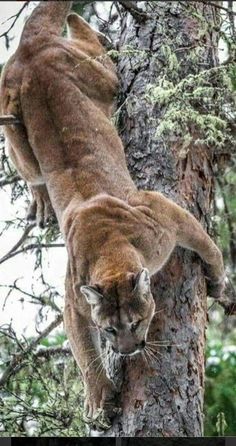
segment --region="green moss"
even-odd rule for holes
[[[201,143],[220,149],[227,143],[233,142],[233,138],[230,132],[229,127],[234,107],[234,85],[231,79],[231,73],[235,70],[234,66],[225,67],[221,66],[206,70],[195,75],[191,74],[176,84],[169,80],[166,74],[162,77],[157,85],[148,85],[146,91],[146,98],[154,104],[158,103],[163,110],[162,118],[157,123],[157,129],[156,133],[157,137],[174,136],[181,140],[183,149],[193,143],[192,133],[193,129],[198,138],[194,140],[194,144]]]

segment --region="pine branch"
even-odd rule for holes
[[[59,356],[65,357],[66,356],[72,356],[72,352],[70,348],[71,347],[48,347],[46,348],[40,348],[35,352],[33,354],[33,360],[37,358],[51,359],[52,357]],[[24,362],[24,357],[21,362],[18,363],[16,369],[12,370],[10,376],[7,377],[7,381],[12,375],[14,375],[24,368],[28,364]],[[2,384],[1,385],[1,380],[3,377],[0,380],[0,386],[5,385],[6,381]]]
[[[21,367],[23,361],[26,357],[27,355],[31,353],[34,348],[39,344],[41,340],[49,335],[63,320],[63,315],[61,314],[56,317],[56,318],[48,327],[41,332],[39,336],[34,339],[29,343],[28,347],[19,353],[14,354],[10,363],[4,372],[1,378],[0,379],[0,387],[4,386],[8,380],[12,375],[16,374],[19,369],[19,367]]]

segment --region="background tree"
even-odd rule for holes
[[[235,41],[234,14],[229,1],[227,7],[211,2],[139,2],[119,1],[105,6],[100,17],[102,2],[75,2],[75,9],[89,20],[98,24],[119,45],[110,52],[117,61],[121,84],[118,109],[114,117],[124,143],[130,170],[137,185],[141,188],[161,191],[195,214],[205,227],[212,230],[210,214],[212,202],[219,215],[214,225],[225,254],[230,275],[234,281],[235,257],[234,233],[235,219],[235,179],[234,161],[235,145],[233,141],[235,108],[234,90],[236,83],[236,71],[234,63]],[[204,353],[206,316],[206,291],[201,262],[196,255],[179,249],[174,254],[164,269],[153,280],[153,290],[157,304],[157,313],[151,328],[152,343],[148,364],[142,359],[132,359],[126,365],[124,386],[121,397],[124,410],[123,414],[105,435],[158,436],[194,436],[203,434]],[[0,405],[1,417],[0,431],[5,435],[80,435],[85,434],[85,427],[81,421],[82,413],[81,383],[77,380],[78,373],[63,334],[54,331],[62,321],[62,301],[57,288],[53,288],[45,277],[45,251],[49,249],[56,256],[63,244],[56,227],[50,227],[41,232],[32,225],[26,227],[22,212],[15,220],[8,220],[2,228],[7,235],[13,226],[22,231],[17,244],[2,258],[1,263],[11,261],[24,253],[35,254],[37,281],[41,285],[36,293],[34,280],[31,291],[22,288],[17,276],[2,294],[4,301],[15,291],[24,299],[39,306],[38,328],[41,332],[34,338],[19,337],[11,324],[1,327],[2,360],[1,395]],[[236,357],[235,353],[222,350],[224,339],[217,332],[217,348],[209,342],[209,356],[211,361],[207,367],[207,434],[223,434],[217,424],[218,419],[226,422],[225,433],[235,434],[234,401],[229,393]],[[20,180],[9,162],[2,142],[2,187],[11,188],[12,200],[21,204],[22,197],[28,197],[25,184]],[[219,65],[218,45],[220,37],[227,43],[227,58]],[[232,332],[232,323],[224,318],[223,333]],[[222,383],[226,376],[230,384],[225,392]],[[41,326],[49,310],[52,320]],[[218,316],[219,312],[214,303],[212,312]],[[212,338],[216,337],[213,326]]]

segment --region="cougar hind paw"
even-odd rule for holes
[[[50,203],[46,203],[42,201],[32,200],[27,211],[27,215],[26,216],[27,220],[32,222],[35,221],[40,228],[44,228],[49,225],[56,223],[56,217]]]
[[[56,217],[53,209],[51,203],[47,190],[45,186],[41,186],[39,187],[32,187],[33,199],[29,206],[27,213],[27,221],[36,221],[37,225],[41,228],[43,228],[50,224],[56,223]]]
[[[32,200],[29,205],[28,210],[27,208],[26,219],[31,222],[32,222],[36,221],[37,205],[36,200]]]

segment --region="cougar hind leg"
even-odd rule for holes
[[[43,185],[31,185],[30,187],[33,197],[33,199],[29,206],[27,213],[27,220],[36,220],[37,225],[42,228],[51,223],[56,223],[56,217],[53,209],[51,203],[46,186],[47,185],[41,184]]]
[[[28,184],[33,196],[33,199],[29,206],[26,216],[27,220],[36,221],[38,226],[44,227],[49,223],[55,221],[55,216],[48,193],[46,186],[44,183],[39,165],[28,142],[27,137],[23,128],[14,126],[14,128],[9,128],[6,130],[7,138],[7,146],[9,155],[18,172],[21,176]]]
[[[208,295],[217,299],[222,297],[225,286],[225,276],[223,258],[222,254],[220,250],[209,236],[204,230],[199,222],[190,214],[183,210],[183,217],[179,227],[178,239],[178,243],[182,246],[197,252],[205,263],[204,267],[206,276]]]
[[[161,227],[168,227],[169,231],[175,239],[175,244],[182,247],[189,249],[196,252],[201,257],[205,264],[205,271],[208,289],[208,295],[217,299],[222,297],[225,286],[225,276],[223,258],[220,250],[216,245],[193,215],[170,200],[163,195],[157,192],[145,191],[141,191],[129,199],[130,205],[144,205],[149,207],[153,214],[153,216]]]

